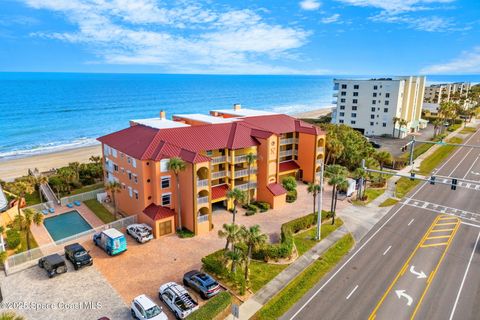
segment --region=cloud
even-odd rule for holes
[[[113,64],[159,65],[167,72],[180,72],[184,70],[206,73],[216,70],[223,70],[233,73],[237,70],[250,73],[266,72],[283,73],[294,73],[297,71],[277,66],[281,59],[291,59],[294,55],[294,50],[301,47],[307,42],[310,32],[298,27],[284,26],[267,21],[261,15],[263,11],[202,8],[198,3],[185,0],[170,6],[160,7],[155,0],[122,0],[102,1],[80,0],[23,0],[33,8],[50,10],[63,15],[77,28],[72,32],[33,32],[32,36],[83,44],[104,62]]]
[[[403,15],[391,15],[384,12],[377,15],[373,16],[368,19],[372,20],[370,21],[402,24],[406,24],[409,28],[422,31],[433,32],[439,32],[448,31],[456,29],[460,30],[460,28],[456,28],[451,20],[436,16],[426,17],[414,17]]]
[[[322,18],[321,21],[322,23],[327,24],[333,23],[338,21],[340,17],[340,14],[334,14],[328,17]]]
[[[437,64],[425,67],[421,71],[422,74],[480,74],[480,46],[476,46],[470,51],[464,51],[456,58],[448,62],[441,64]]]
[[[321,4],[319,1],[315,0],[304,0],[299,3],[300,7],[304,10],[316,10],[320,8]]]
[[[336,0],[346,4],[363,7],[374,7],[382,10],[391,14],[395,14],[422,10],[426,10],[430,5],[437,4],[442,4],[454,2],[456,0]]]

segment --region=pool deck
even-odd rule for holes
[[[80,206],[74,206],[73,208],[69,208],[65,206],[55,206],[55,213],[53,214],[44,215],[44,218],[48,218],[57,216],[62,214],[68,212],[75,210],[79,212],[84,219],[94,228],[104,225],[104,223],[85,205],[82,202]],[[42,222],[40,226],[34,225],[31,226],[31,231],[39,247],[40,246],[50,244],[54,242],[54,241],[45,227]]]

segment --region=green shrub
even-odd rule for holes
[[[218,294],[212,298],[204,305],[198,310],[193,313],[186,318],[189,320],[209,320],[214,318],[223,311],[228,308],[232,301],[232,297],[229,292],[223,291]]]
[[[292,192],[290,191],[295,191],[297,186],[296,179],[292,176],[288,176],[282,179],[282,185],[285,189],[286,190]]]
[[[265,212],[269,210],[270,208],[270,204],[266,202],[262,201],[256,201],[252,203],[258,208],[260,212]]]
[[[184,229],[181,230],[177,230],[177,235],[181,238],[189,238],[194,237],[195,234],[189,230],[184,228]]]
[[[211,254],[206,256],[201,259],[204,271],[210,272],[217,275],[223,275],[228,274],[228,271],[223,262],[223,260],[224,250],[222,249]]]
[[[252,212],[257,213],[259,208],[254,204],[252,203],[250,204],[246,204],[242,206],[245,209],[249,211],[254,211]]]
[[[286,197],[286,202],[288,203],[292,203],[296,201],[297,197],[297,191],[295,190],[291,191],[288,191]]]
[[[7,236],[6,240],[7,246],[11,249],[13,249],[20,245],[21,240],[19,231],[18,231],[14,229],[10,229],[6,231],[6,236]]]
[[[251,216],[256,214],[256,211],[251,210],[247,210],[245,214],[247,216]]]

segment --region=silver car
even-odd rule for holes
[[[149,241],[153,239],[152,228],[146,224],[130,224],[126,229],[126,233],[133,237],[138,243],[144,243]]]

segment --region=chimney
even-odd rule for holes
[[[237,111],[241,109],[241,104],[234,104],[233,107],[234,111]]]
[[[162,120],[166,120],[166,112],[163,110],[161,110],[160,113],[160,119]]]

